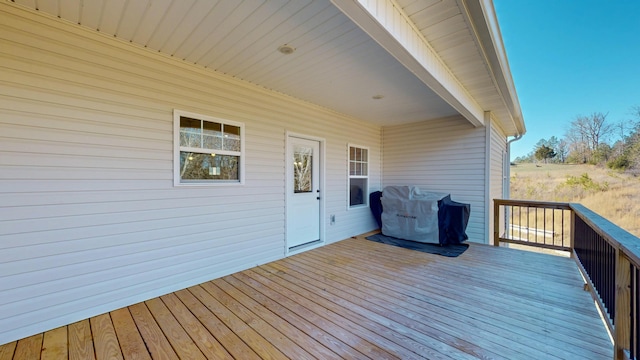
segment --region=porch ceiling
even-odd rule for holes
[[[420,121],[454,115],[458,112],[383,48],[328,0],[247,0],[243,1],[209,0],[14,0],[19,4],[119,39],[313,103],[362,119],[382,125],[388,125]],[[461,1],[427,1],[399,0],[399,4],[439,54],[444,62],[483,109],[494,111],[502,121],[510,116],[501,110],[504,106],[472,35],[471,20],[463,16],[465,8]],[[285,43],[296,50],[285,56],[277,49]],[[517,132],[505,121],[503,128],[509,133]],[[382,99],[373,99],[380,94]]]

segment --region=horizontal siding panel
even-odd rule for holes
[[[57,180],[0,180],[0,193],[26,192],[39,191],[43,192],[78,191],[117,191],[121,189],[134,190],[163,189],[173,185],[173,181],[168,179],[166,180],[144,180],[140,181],[132,180],[115,180],[107,182],[98,180]]]
[[[202,210],[209,214],[215,214],[227,210],[221,209],[222,205],[234,202],[236,211],[244,211],[251,208],[257,202],[273,203],[277,207],[282,206],[282,194],[274,193],[255,194],[251,199],[225,196],[213,197],[201,197],[184,199],[180,198],[139,201],[105,202],[90,202],[82,204],[73,203],[64,205],[60,204],[50,205],[11,207],[0,208],[0,219],[6,221],[20,219],[52,218],[78,216],[103,215],[113,213],[115,209],[120,209],[121,213],[154,212],[165,210],[178,210],[182,216],[189,216],[188,212],[197,209]],[[150,215],[155,216],[155,213]]]
[[[89,156],[83,153],[85,152],[67,155],[54,155],[50,153],[45,153],[11,152],[0,159],[5,166],[24,166],[24,164],[28,164],[33,167],[50,168],[75,168],[80,170],[87,169],[94,169],[98,168],[103,169],[119,170],[123,173],[136,172],[133,170],[164,170],[171,169],[172,163],[171,159],[156,160],[135,158],[116,158],[109,156],[108,152]],[[135,152],[129,155],[134,156]]]
[[[175,205],[176,200],[192,201],[194,199],[202,199],[202,201],[219,202],[227,203],[235,199],[236,202],[247,201],[252,202],[256,200],[271,200],[271,196],[279,196],[278,199],[282,199],[283,187],[280,183],[276,188],[282,190],[282,192],[266,191],[261,187],[244,187],[240,190],[229,189],[223,193],[215,191],[211,191],[204,193],[196,189],[182,187],[169,190],[155,190],[139,191],[125,190],[121,191],[75,192],[54,192],[45,196],[40,193],[10,193],[2,195],[3,205],[7,207],[53,205],[113,203],[141,201],[147,201],[151,203],[155,201],[172,201]],[[241,198],[236,197],[239,192],[246,196]]]
[[[126,148],[118,146],[109,146],[93,144],[85,144],[82,148],[82,153],[78,155],[78,147],[71,144],[46,140],[39,141],[37,140],[30,140],[31,146],[25,149],[24,142],[18,139],[0,136],[0,152],[13,153],[59,155],[97,157],[107,157],[111,159],[134,159],[141,162],[162,160],[163,161],[171,160],[173,155],[171,151],[167,150],[158,151],[141,148]]]
[[[132,168],[128,170],[103,168],[99,167],[93,168],[87,167],[83,168],[73,167],[66,168],[60,167],[34,165],[30,168],[19,167],[8,165],[0,176],[0,181],[5,179],[10,180],[38,180],[42,179],[61,180],[138,180],[143,181],[164,178],[168,180],[172,180],[172,173],[169,171],[163,171],[139,169]]]
[[[126,147],[130,149],[135,149],[140,148],[149,150],[156,149],[162,151],[167,151],[166,144],[168,140],[163,140],[140,138],[136,138],[129,136],[124,136],[120,137],[107,134],[89,133],[83,133],[65,129],[53,129],[41,128],[35,125],[29,126],[10,124],[2,124],[3,129],[2,136],[17,139],[44,141],[55,139],[60,142],[64,142],[72,144],[84,144],[89,145],[93,144],[120,147]],[[20,121],[21,117],[12,117],[13,121]]]
[[[237,229],[232,227],[217,229],[213,232],[205,223],[191,226],[173,227],[137,233],[136,241],[133,243],[129,234],[120,234],[105,236],[91,237],[87,234],[86,238],[30,245],[22,245],[2,250],[7,262],[2,264],[3,276],[8,276],[20,273],[22,264],[32,260],[41,260],[49,256],[63,255],[75,258],[77,256],[78,262],[84,262],[92,260],[85,257],[87,253],[96,250],[103,252],[101,256],[104,257],[104,251],[108,250],[111,257],[119,252],[123,252],[125,247],[140,246],[147,250],[155,248],[176,246],[176,238],[181,237],[180,245],[201,241],[208,241],[213,245],[223,245],[227,237],[238,236]],[[265,219],[261,222],[252,222],[248,224],[243,224],[242,236],[249,238],[266,235],[273,232],[281,232],[282,223],[284,219],[277,221],[270,219]],[[39,254],[37,258],[32,257],[34,253]]]
[[[141,271],[146,271],[151,264],[155,269],[168,262],[179,264],[184,261],[195,261],[199,259],[210,258],[213,262],[220,253],[229,254],[235,251],[239,251],[253,239],[246,236],[244,242],[241,236],[233,243],[223,243],[223,239],[217,239],[221,244],[217,246],[209,233],[209,238],[196,242],[189,242],[190,236],[185,236],[186,243],[178,246],[167,244],[163,247],[155,248],[153,243],[147,244],[149,248],[141,245],[124,247],[118,252],[110,253],[108,257],[104,256],[104,248],[100,257],[99,251],[88,251],[70,256],[59,256],[60,263],[39,264],[34,261],[21,261],[14,265],[26,266],[25,271],[18,275],[12,276],[12,283],[4,284],[6,277],[0,278],[0,283],[6,290],[2,291],[10,298],[19,301],[43,295],[50,292],[66,290],[99,283],[109,279],[111,273],[128,274],[127,267],[136,267]],[[277,234],[271,234],[264,232],[264,239],[274,238]],[[91,264],[91,272],[85,272],[86,263]],[[32,285],[39,285],[37,289],[24,290]],[[47,266],[56,266],[57,271],[50,271]],[[96,272],[102,274],[105,278],[95,277]],[[89,258],[84,261],[80,255],[84,254]],[[66,274],[80,274],[84,275],[71,277]],[[118,266],[114,267],[114,259],[118,259]],[[23,296],[16,296],[15,292],[20,292]],[[285,247],[281,246],[278,250],[283,251]],[[157,262],[159,266],[153,266],[153,262]],[[148,260],[152,263],[145,265]]]
[[[38,232],[82,227],[86,228],[119,225],[126,226],[132,231],[136,231],[138,225],[142,228],[150,228],[145,224],[149,222],[154,223],[158,221],[167,221],[179,227],[182,223],[192,223],[196,221],[209,222],[214,214],[216,222],[231,221],[240,218],[249,217],[258,218],[273,214],[275,208],[263,206],[256,210],[254,204],[238,205],[234,204],[233,210],[228,206],[219,205],[205,206],[194,208],[187,208],[165,209],[148,211],[114,212],[108,214],[71,216],[65,217],[56,217],[54,222],[47,218],[43,218],[43,221],[35,222],[36,217],[24,220],[3,221],[0,235],[20,234],[26,232]],[[224,228],[227,224],[220,224],[216,225]]]

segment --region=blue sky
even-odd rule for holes
[[[640,106],[640,0],[493,0],[528,133],[520,140],[512,143],[512,158],[528,154],[540,139],[554,136],[563,138],[569,123],[579,115],[588,115],[594,112],[608,113],[607,120],[615,123],[633,118],[630,113],[632,106]]]

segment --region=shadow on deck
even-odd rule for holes
[[[15,342],[0,346],[0,359],[41,358],[91,359],[146,358],[328,359],[332,358],[373,359],[613,359],[612,344],[589,293],[583,290],[583,281],[573,259],[511,249],[472,244],[466,252],[455,259],[413,251],[373,242],[357,237],[273,262]]]

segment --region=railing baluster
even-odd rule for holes
[[[543,208],[543,233],[542,231],[543,237],[543,243],[546,244],[547,244],[547,240],[546,223],[546,208]]]

